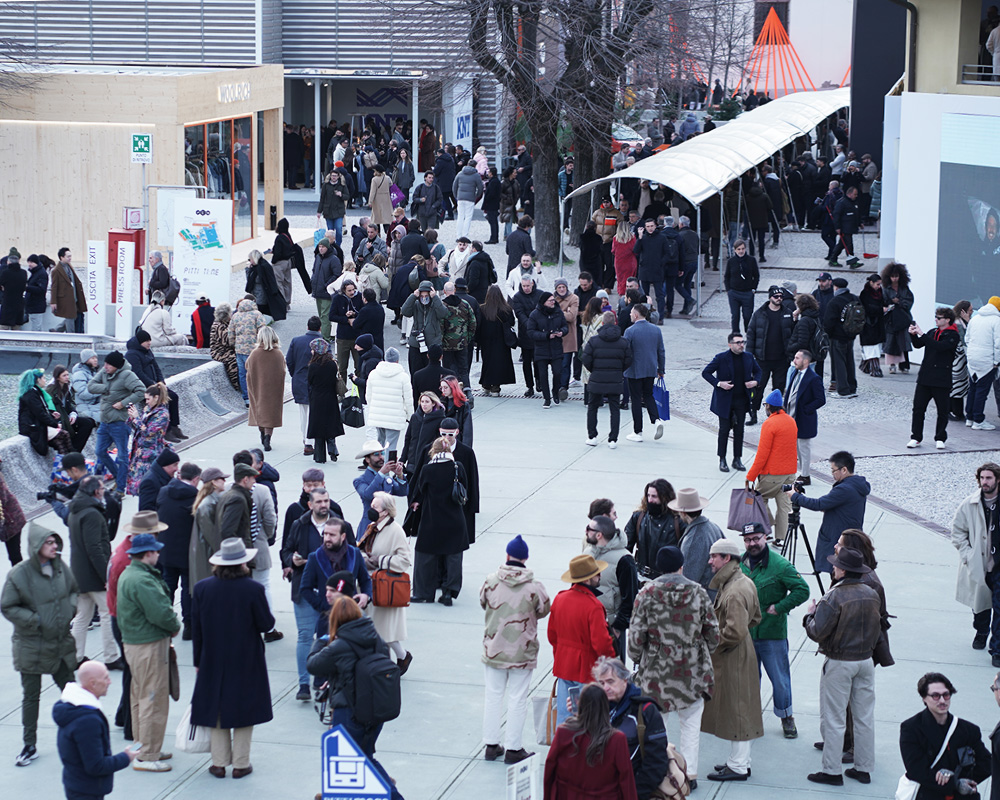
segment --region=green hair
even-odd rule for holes
[[[18,390],[18,398],[22,397],[36,385],[38,379],[44,375],[44,371],[37,368],[24,371],[19,377]]]

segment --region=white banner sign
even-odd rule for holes
[[[107,301],[107,241],[92,240],[87,242],[87,269],[84,287],[87,300],[86,329],[88,334],[97,335],[106,335]]]
[[[174,199],[173,251],[172,272],[181,284],[180,296],[174,307],[174,324],[179,332],[188,333],[191,316],[196,307],[196,299],[202,295],[208,296],[214,306],[230,300],[233,202],[229,200],[212,200],[179,197]]]
[[[135,243],[127,241],[120,241],[118,245],[115,264],[116,274],[114,306],[115,310],[115,339],[126,341],[134,334],[133,317],[133,308],[135,249]]]

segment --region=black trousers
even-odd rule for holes
[[[21,552],[21,535],[19,532],[17,535],[12,537],[5,542],[7,553],[12,566],[20,563],[23,559]]]
[[[832,378],[836,382],[838,394],[843,395],[855,394],[857,390],[855,367],[853,359],[853,339],[847,340],[831,339],[830,354],[832,361]]]
[[[593,276],[595,280],[609,292],[614,290],[616,282],[616,275],[614,267],[614,261],[611,242],[602,243],[603,276]]]
[[[825,227],[821,231],[821,238],[828,245],[828,250],[826,258],[829,260],[835,257],[835,249],[839,243],[839,238],[834,229]]]
[[[72,445],[74,451],[82,453],[87,442],[91,434],[98,424],[93,418],[78,416],[75,424],[71,426],[68,431]]]
[[[427,353],[421,353],[419,347],[408,347],[408,364],[410,375],[412,375],[417,371],[427,366],[429,362]]]
[[[130,691],[132,679],[131,672],[126,659],[123,656],[122,683],[122,693],[120,702],[115,714],[114,725],[124,728],[123,735],[126,741],[133,741],[133,736],[131,714],[131,708]],[[120,630],[115,616],[111,616],[111,625],[114,638],[121,652],[124,653],[124,645]]]
[[[168,396],[168,407],[169,423],[171,427],[179,427],[179,410],[178,405],[179,401],[178,396],[173,390],[168,388],[167,390]],[[82,452],[82,447],[77,451]]]
[[[424,600],[434,600],[438,586],[442,587],[442,593],[449,592],[453,597],[457,596],[462,587],[462,570],[463,552],[443,556],[415,551],[413,562],[413,597]],[[443,575],[441,567],[442,560],[444,564]]]
[[[734,403],[729,417],[719,417],[719,429],[717,453],[721,460],[726,458],[729,436],[731,431],[733,436],[733,459],[742,459],[745,423],[747,407]]]
[[[499,225],[498,221],[499,211],[486,212],[486,216],[490,228],[490,236],[489,238],[491,242],[497,242],[499,234]]]
[[[527,389],[533,391],[536,383],[541,387],[541,379],[538,375],[538,368],[535,364],[534,357],[534,349],[528,349],[522,348],[521,354],[522,356],[522,369]]]
[[[536,359],[534,362],[538,384],[543,396],[544,400],[549,401],[553,392],[557,393],[560,385],[562,366],[562,357],[555,359]],[[552,375],[551,389],[550,390],[549,375],[550,370]]]
[[[838,237],[835,248],[834,246],[832,257],[837,258],[841,253],[846,251],[847,255],[854,259],[855,255],[855,252],[853,244],[853,234],[846,233]]]
[[[937,416],[934,440],[943,442],[947,440],[947,431],[950,391],[950,387],[930,387],[918,383],[914,390],[911,430],[911,438],[917,441],[922,441],[926,409],[933,398],[937,411]]]
[[[610,410],[610,428],[608,438],[609,442],[617,442],[620,425],[620,408],[619,401],[621,397],[617,394],[607,394],[589,393],[587,408],[587,425],[588,437],[592,439],[597,437],[597,413],[606,397]]]
[[[659,420],[657,407],[653,398],[653,377],[645,378],[628,378],[629,391],[631,398],[631,409],[634,433],[638,434],[642,433],[643,427],[642,413],[644,405],[648,413],[651,423],[655,423]]]
[[[470,385],[470,370],[469,349],[464,348],[454,351],[444,351],[443,355],[442,364],[444,368],[452,370],[453,374],[458,377],[467,391]]]
[[[769,378],[771,382],[771,387],[780,391],[784,391],[789,361],[783,360],[758,360],[762,371],[762,375],[757,387],[753,391],[752,408],[756,411],[760,409],[764,398],[767,393],[766,388]]]
[[[182,620],[185,627],[190,624],[191,594],[189,587],[189,570],[185,567],[179,568],[164,565],[160,568],[172,600],[180,584],[181,594],[181,600]]]

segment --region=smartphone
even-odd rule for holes
[[[143,743],[137,742],[131,745],[129,749],[134,753],[138,752],[143,748]]]
[[[568,694],[572,707],[572,713],[574,714],[577,712],[579,699],[582,687],[580,686],[575,686],[568,689]]]

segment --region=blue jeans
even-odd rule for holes
[[[336,237],[336,243],[338,247],[342,244],[343,217],[333,219],[325,218],[327,230],[334,230]]]
[[[299,679],[299,686],[309,686],[310,678],[306,665],[308,656],[312,645],[314,633],[320,613],[305,601],[300,599],[293,604],[297,631],[296,654],[296,662]]]
[[[568,388],[572,374],[572,366],[575,353],[572,352],[568,353],[564,353],[562,362],[561,379],[560,388]]]
[[[651,287],[656,289],[656,296],[657,310],[661,319],[663,318],[665,307],[666,281],[655,282],[645,281],[640,281],[643,294],[649,296]]]
[[[974,378],[970,376],[970,386],[967,397],[966,406],[966,417],[974,422],[983,422],[985,418],[985,406],[994,380],[996,376],[996,369],[994,368],[985,375]]]
[[[388,773],[375,757],[375,745],[383,724],[379,724],[372,729],[367,730],[355,720],[349,708],[345,707],[333,708],[332,726],[342,725],[347,732],[370,761],[372,765],[381,775],[390,789],[392,800],[403,800],[402,796],[395,787]]]
[[[246,362],[249,356],[237,353],[236,356],[238,371],[238,376],[241,392],[245,403],[248,402],[248,394],[246,382]]]
[[[780,718],[792,717],[792,704],[790,670],[788,655],[788,639],[775,640],[755,639],[753,643],[757,657],[759,676],[762,665],[772,685],[773,693],[773,707],[775,715]]]
[[[129,456],[128,452],[129,431],[128,424],[122,420],[118,422],[101,423],[97,430],[96,445],[96,455],[98,463],[116,476],[116,487],[120,493],[124,491],[127,477]],[[117,461],[112,461],[108,453],[108,448],[113,440],[117,448]]]
[[[728,290],[728,297],[731,316],[732,332],[736,333],[740,333],[740,317],[742,311],[743,324],[744,330],[748,329],[750,318],[753,312],[753,291],[748,291]]]
[[[578,682],[566,680],[561,678],[557,680],[557,692],[556,696],[557,710],[557,724],[561,725],[570,715],[570,713],[567,708],[567,700],[569,696],[569,688],[578,687],[584,685]]]

